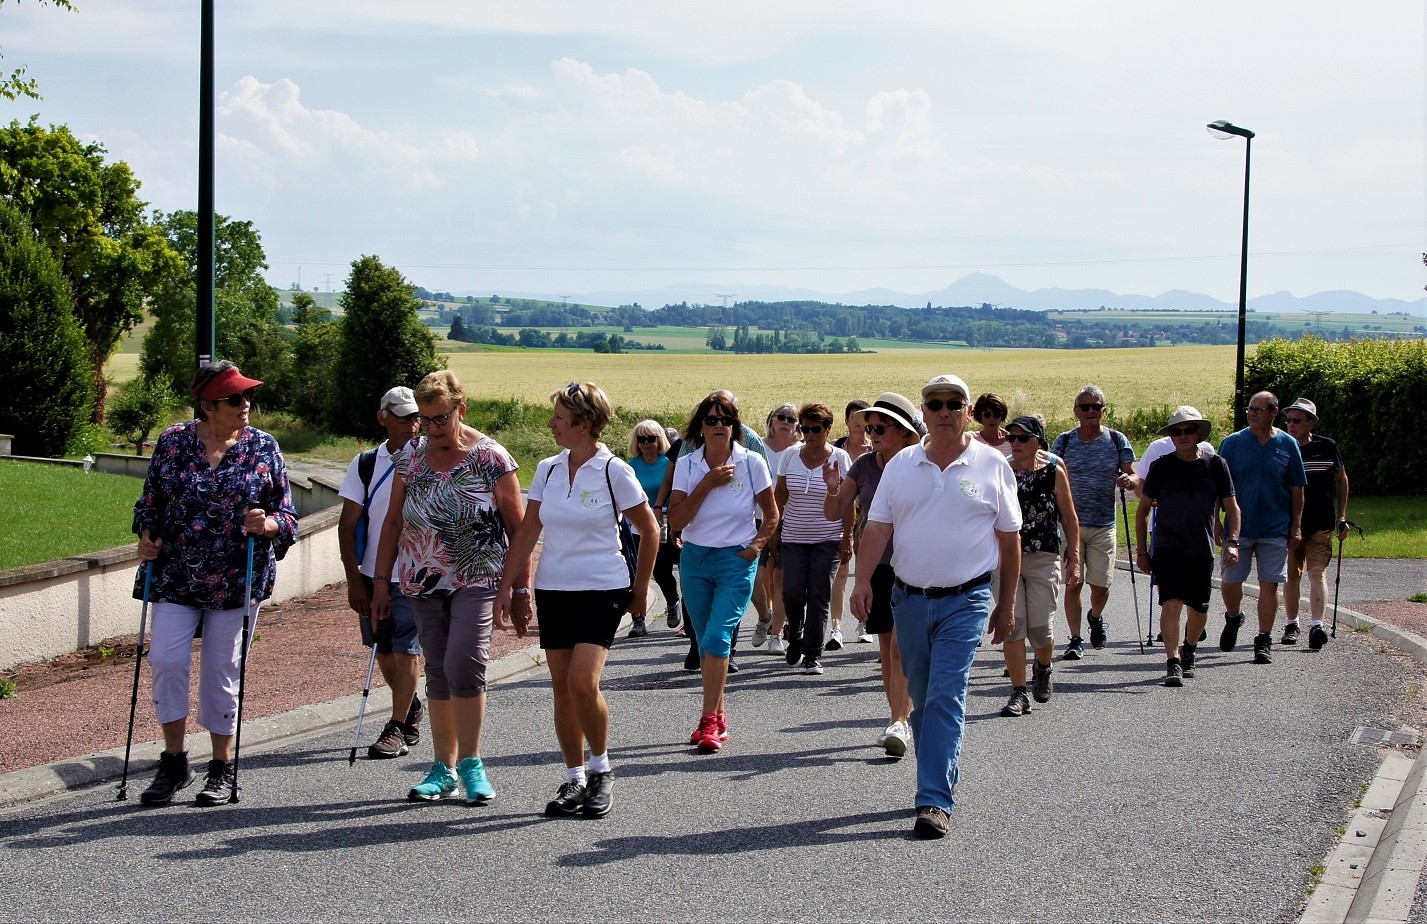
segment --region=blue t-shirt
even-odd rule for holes
[[[1245,428],[1226,437],[1220,444],[1219,453],[1228,464],[1242,518],[1241,539],[1287,538],[1291,519],[1291,488],[1306,486],[1307,479],[1300,449],[1296,440],[1284,431],[1276,430],[1263,445],[1250,429]]]
[[[1050,451],[1062,458],[1070,479],[1071,492],[1079,524],[1083,527],[1101,528],[1115,526],[1116,477],[1120,474],[1122,464],[1135,462],[1135,455],[1126,437],[1118,431],[1105,428],[1096,439],[1088,441],[1080,439],[1078,428],[1064,432],[1055,438]]]
[[[653,463],[646,463],[640,455],[629,457],[628,464],[632,467],[641,486],[645,491],[652,507],[655,503],[666,472],[671,463],[665,455],[659,454]]]

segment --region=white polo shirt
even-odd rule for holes
[[[735,467],[732,481],[708,492],[691,523],[682,530],[683,540],[708,548],[747,546],[757,534],[755,518],[762,514],[755,497],[772,486],[769,469],[761,454],[750,453],[738,443],[733,443],[729,462]],[[711,468],[705,458],[704,447],[700,447],[688,455],[681,457],[676,464],[672,490],[690,494]]]
[[[360,475],[358,462],[360,455],[352,461],[339,490],[339,496],[361,506],[367,491],[372,488],[368,513],[367,544],[359,568],[360,573],[368,577],[374,574],[376,556],[382,528],[388,508],[392,481],[399,476],[393,471],[387,474],[394,464],[385,440],[378,447],[369,487],[364,488]]]
[[[628,571],[619,546],[618,512],[647,503],[647,497],[632,468],[601,443],[595,455],[578,469],[572,484],[569,475],[569,450],[538,463],[528,494],[529,502],[540,502],[543,546],[534,580],[536,589],[561,591],[618,589],[629,586]]]
[[[891,564],[898,579],[918,587],[946,587],[959,585],[993,569],[999,564],[999,550],[994,531],[1017,533],[1023,524],[1014,475],[1007,461],[997,450],[973,439],[960,456],[943,470],[928,458],[924,444],[908,447],[888,461],[869,510],[868,520],[891,524],[895,540]]]

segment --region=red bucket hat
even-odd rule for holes
[[[200,400],[219,400],[262,385],[262,381],[244,377],[237,367],[230,367],[191,392],[191,397]]]

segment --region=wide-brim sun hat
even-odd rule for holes
[[[954,375],[946,374],[937,376],[929,381],[921,390],[921,394],[924,399],[934,393],[944,391],[959,392],[965,402],[970,403],[972,399],[967,384],[959,377]]]
[[[915,422],[918,418],[916,408],[909,399],[898,393],[887,392],[882,394],[868,407],[854,412],[850,415],[865,425],[869,414],[876,413],[892,419],[908,431],[916,433],[918,429]]]
[[[1188,423],[1194,423],[1198,425],[1200,432],[1199,436],[1201,441],[1207,439],[1211,431],[1211,422],[1193,407],[1185,405],[1177,408],[1172,414],[1167,424],[1158,431],[1160,435],[1167,436],[1172,428]]]

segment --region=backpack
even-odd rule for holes
[[[604,472],[615,516],[621,554],[626,564],[631,589],[634,584],[637,567],[637,539],[631,523],[620,511],[612,488],[612,484],[609,473],[609,465],[614,461],[612,457],[606,464]]]
[[[355,553],[358,564],[364,559],[368,541],[369,527],[369,510],[374,495],[395,468],[393,462],[377,481],[375,485],[370,484],[375,470],[378,447],[362,452],[358,458],[358,474],[364,488],[364,498],[361,511],[354,530]]]

